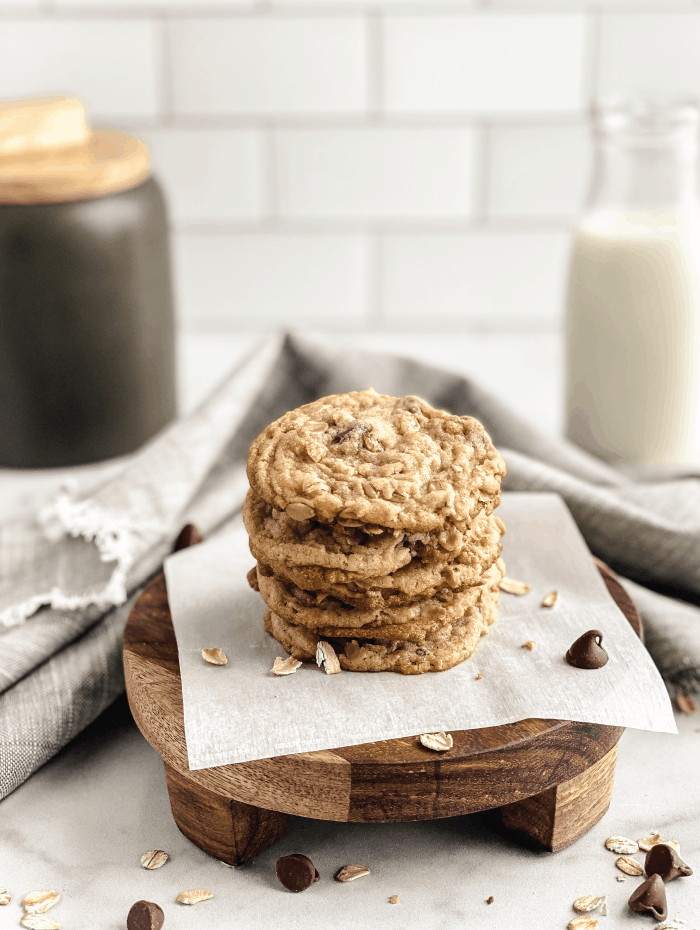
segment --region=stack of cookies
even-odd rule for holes
[[[343,669],[357,671],[392,671],[408,674],[446,670],[469,657],[497,615],[499,584],[506,571],[500,556],[503,524],[493,512],[500,502],[500,483],[506,467],[478,420],[438,411],[416,396],[397,398],[368,390],[322,398],[288,413],[270,425],[252,444],[248,458],[250,488],[242,512],[257,565],[248,578],[266,601],[265,628],[296,660],[314,659],[319,641],[331,643]]]

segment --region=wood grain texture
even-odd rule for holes
[[[558,851],[572,844],[600,820],[609,807],[613,786],[617,749],[617,744],[597,762],[575,777],[559,784],[538,795],[501,807],[502,824],[509,829],[525,834],[537,843],[550,851]]]
[[[165,770],[173,818],[181,832],[195,844],[217,858],[232,865],[239,865],[257,855],[284,835],[288,828],[288,815],[251,806],[208,790],[196,784],[166,763]]]
[[[187,761],[177,647],[169,613],[165,583],[162,573],[146,589],[132,610],[125,633],[124,658],[128,697],[138,727],[168,765],[193,785],[247,805],[324,820],[371,822],[430,819],[500,807],[547,792],[582,775],[604,757],[609,758],[624,728],[554,720],[529,719],[502,726],[453,732],[454,747],[438,756],[420,745],[417,737],[382,741],[320,752],[303,753],[189,772]],[[555,793],[555,810],[564,795]]]
[[[602,576],[609,592],[637,635],[644,641],[643,628],[641,617],[629,595],[620,583],[614,572],[602,561],[594,557],[593,560]]]

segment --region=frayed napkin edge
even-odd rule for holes
[[[81,610],[93,605],[103,611],[127,601],[127,575],[134,563],[134,545],[136,538],[141,536],[130,524],[111,515],[92,500],[78,501],[74,498],[74,487],[66,485],[57,494],[37,515],[37,521],[48,542],[57,543],[68,535],[94,544],[103,563],[116,563],[107,584],[98,591],[70,595],[55,586],[24,601],[10,606],[0,613],[0,627],[9,628],[23,623],[44,606],[59,610]]]

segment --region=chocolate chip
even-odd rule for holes
[[[566,662],[573,667],[585,669],[595,669],[603,667],[608,661],[608,654],[602,646],[603,634],[597,630],[589,630],[577,639],[566,653]]]
[[[197,528],[194,524],[187,524],[180,533],[174,545],[173,550],[175,552],[203,542],[203,537]]]
[[[143,900],[139,900],[131,907],[127,919],[127,930],[160,930],[164,922],[164,915],[163,911],[157,904]]]
[[[678,877],[692,875],[693,871],[681,858],[674,848],[663,843],[655,845],[648,851],[645,861],[645,873],[650,876],[655,874],[660,876],[666,883]]]
[[[305,890],[320,879],[318,872],[309,858],[302,854],[292,854],[278,859],[276,863],[276,870],[277,876],[282,885],[292,892],[299,892]]]
[[[657,874],[653,874],[638,887],[630,897],[628,903],[631,910],[642,913],[649,912],[658,920],[664,920],[667,915],[667,903],[664,883],[662,878]]]

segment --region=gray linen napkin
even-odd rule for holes
[[[700,688],[700,528],[700,480],[693,477],[640,482],[563,442],[544,436],[466,378],[405,359],[349,350],[335,341],[278,336],[269,339],[190,416],[172,425],[135,455],[123,472],[83,501],[64,494],[35,520],[15,521],[0,527],[0,798],[7,795],[89,723],[123,690],[121,635],[131,603],[160,566],[183,524],[194,521],[208,537],[220,530],[238,513],[246,490],[245,463],[249,443],[270,422],[289,409],[327,394],[372,387],[394,395],[419,394],[436,406],[481,419],[506,460],[508,472],[503,488],[521,491],[558,491],[567,502],[591,550],[625,577],[646,622],[648,647],[671,691]]]

